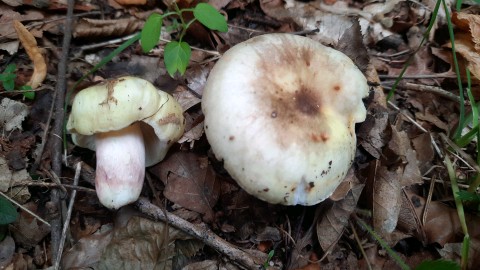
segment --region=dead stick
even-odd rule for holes
[[[57,259],[55,260],[54,269],[56,270],[60,269],[60,263],[66,237],[70,222],[72,211],[76,196],[76,190],[73,190],[71,196],[68,208],[67,216],[64,223],[61,237],[60,242],[59,249],[57,253]],[[81,162],[80,162],[76,164],[76,169],[75,174],[74,181],[73,185],[75,186],[79,184],[78,183],[80,176],[81,166]]]
[[[51,135],[49,138],[53,154],[52,161],[52,169],[59,178],[62,174],[62,140],[64,121],[64,107],[66,87],[66,74],[72,31],[74,0],[68,0],[66,21],[64,27],[64,34],[62,46],[62,57],[59,63],[57,73],[57,79],[55,105],[54,124]],[[54,264],[57,257],[57,252],[59,248],[62,229],[62,214],[54,216],[56,217],[51,220],[51,227],[52,263]],[[57,208],[60,213],[62,208],[61,206],[60,191],[57,189],[53,189],[51,193],[51,201]]]
[[[140,198],[136,203],[136,207],[143,213],[151,217],[156,220],[160,220],[170,224],[179,229],[201,240],[206,244],[225,255],[235,262],[243,266],[248,269],[261,269],[261,264],[267,260],[267,255],[263,254],[262,258],[255,258],[250,254],[236,247],[218,236],[208,229],[208,228],[193,224],[171,213],[167,213],[167,216],[161,209],[154,205],[144,198]]]

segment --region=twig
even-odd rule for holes
[[[76,195],[77,190],[73,190],[71,196],[69,203],[67,214],[63,227],[62,234],[58,251],[57,252],[57,257],[55,261],[55,265],[54,269],[57,270],[59,269],[60,265],[61,258],[65,241],[70,221],[74,203]],[[81,169],[81,162],[76,163],[76,167],[73,186],[74,184],[74,186],[78,185]]]
[[[52,188],[61,188],[61,185],[62,187],[70,189],[80,191],[88,193],[95,193],[95,190],[93,189],[80,186],[76,186],[72,185],[64,184],[48,183],[36,181],[24,181],[26,180],[19,182],[15,182],[12,187],[25,186],[34,186]]]
[[[478,172],[476,173],[480,173],[480,168],[472,158],[471,156],[466,153],[446,136],[444,133],[441,133],[439,134],[443,141],[445,142],[455,151],[464,159],[464,162],[476,171]]]
[[[446,72],[448,73],[433,74],[429,74],[411,75],[406,75],[402,76],[402,79],[430,79],[449,78],[456,78],[456,75],[451,73]],[[381,79],[394,79],[398,78],[398,75],[392,75],[380,74],[377,76]]]
[[[72,34],[73,12],[75,0],[68,0],[66,21],[64,27],[64,34],[62,48],[62,57],[58,65],[57,78],[55,105],[54,124],[51,135],[49,138],[53,154],[52,157],[52,168],[57,176],[61,177],[62,173],[62,137],[64,122],[64,107],[66,87],[66,75],[70,44]],[[60,240],[62,228],[62,214],[59,215],[55,215],[51,222],[52,227],[51,234],[52,261],[57,259],[57,252],[60,245]],[[58,190],[54,189],[51,193],[51,201],[56,207],[60,213],[62,212],[60,195]],[[53,261],[51,262],[54,264],[57,262]]]
[[[89,45],[87,45],[80,47],[80,51],[90,50],[93,49],[100,48],[111,45],[119,43],[122,43],[130,39],[138,34],[138,32],[119,38],[114,39],[107,41]]]
[[[24,211],[28,213],[43,223],[50,227],[51,227],[51,224],[46,221],[45,220],[34,213],[17,202],[9,197],[7,195],[0,191],[0,195],[2,196],[20,208]]]
[[[261,258],[255,258],[250,254],[236,247],[218,236],[205,227],[190,223],[171,213],[167,213],[167,216],[160,208],[150,203],[146,198],[140,198],[136,203],[136,207],[143,213],[156,220],[160,220],[164,222],[168,223],[181,230],[201,240],[206,244],[248,269],[260,269],[261,265],[267,260],[267,255],[263,253]]]
[[[401,81],[398,85],[398,89],[399,88],[421,92],[426,92],[436,94],[438,95],[452,100],[458,102],[460,101],[460,97],[454,94],[439,87],[434,86],[417,84],[408,82]],[[465,104],[469,104],[469,102],[465,100]]]
[[[95,170],[90,166],[84,162],[81,162],[82,169],[81,172],[81,179],[86,182],[92,185],[93,186],[95,186]],[[81,161],[80,158],[79,158],[72,156],[68,156],[67,159],[66,166],[70,168],[75,169],[73,165]]]

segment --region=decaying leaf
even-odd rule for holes
[[[124,19],[108,20],[103,20],[84,18],[79,21],[76,25],[73,34],[74,38],[101,37],[124,36],[132,33],[138,30],[143,26],[144,22],[132,16]]]
[[[166,159],[156,166],[152,167],[152,171],[164,182],[165,186],[164,195],[171,201],[181,206],[205,215],[205,218],[211,218],[213,214],[212,208],[218,200],[220,188],[220,183],[216,178],[215,173],[209,164],[208,158],[199,156],[193,153],[177,152]]]
[[[442,246],[446,244],[459,241],[462,231],[458,216],[456,209],[450,207],[440,202],[433,201],[426,206],[426,199],[412,192],[407,190],[406,194],[411,203],[415,207],[415,212],[419,220],[423,220],[424,212],[426,210],[426,214],[424,226],[424,231],[426,236],[427,244],[436,243],[440,244]],[[480,236],[480,217],[466,213],[466,221],[471,239]]]
[[[29,109],[27,105],[23,103],[7,98],[3,98],[0,105],[0,125],[3,133],[12,131],[17,129],[22,131],[22,123],[25,118],[29,113]]]
[[[88,267],[94,265],[99,261],[104,249],[110,242],[113,236],[112,229],[112,225],[104,225],[95,233],[81,239],[70,249],[64,253],[61,261],[62,269],[72,269],[84,267]]]
[[[442,248],[437,249],[442,258],[447,260],[456,261],[459,265],[462,257],[462,242],[457,243],[448,243]],[[468,265],[467,269],[480,269],[480,260],[478,260],[480,253],[480,241],[477,239],[470,239],[469,244],[468,261]]]
[[[42,239],[50,233],[50,227],[47,225],[41,222],[30,214],[24,211],[21,211],[19,217],[10,227],[10,229],[17,245],[22,247],[28,249],[35,247]],[[40,216],[42,216],[41,212],[38,207],[37,202],[31,201],[23,205],[23,207]]]
[[[350,190],[343,199],[334,202],[332,206],[316,224],[316,229],[318,240],[324,252],[330,252],[332,247],[335,245],[342,235],[345,227],[347,226],[351,214],[356,206],[364,185],[360,183],[354,174],[352,168],[347,175],[344,181],[350,185]]]
[[[423,226],[420,217],[416,216],[415,207],[409,199],[405,189],[403,189],[401,199],[402,197],[402,204],[400,210],[397,227],[400,230],[404,233],[410,236],[414,236],[418,239],[424,244],[426,244],[426,238]]]
[[[379,166],[377,169],[373,195],[373,224],[375,231],[385,238],[388,238],[388,234],[393,232],[396,227],[401,206],[401,175],[399,171],[389,171],[385,166]]]
[[[401,187],[409,186],[413,184],[419,184],[423,183],[419,168],[415,150],[411,147],[410,139],[405,131],[398,131],[395,126],[391,126],[391,136],[390,140],[388,144],[388,149],[394,153],[394,156],[389,159],[394,161],[398,160],[400,164],[398,165],[402,175],[401,180]]]
[[[124,227],[116,228],[113,232],[112,238],[102,255],[98,265],[98,269],[172,269],[172,259],[175,255],[175,240],[187,240],[192,238],[180,231],[162,222],[155,222],[144,218],[136,217],[132,217]]]
[[[40,50],[37,45],[36,39],[25,27],[20,21],[14,20],[14,27],[17,33],[18,37],[22,44],[29,57],[32,61],[34,66],[34,70],[31,78],[27,85],[31,86],[33,90],[37,88],[41,85],[45,78],[47,73],[47,67],[43,56]]]
[[[378,160],[381,156],[383,146],[387,143],[387,137],[385,131],[388,125],[388,113],[385,107],[381,104],[377,104],[369,107],[367,111],[367,117],[365,122],[360,125],[360,128],[357,136],[359,140],[361,146],[371,155]]]

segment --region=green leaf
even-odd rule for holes
[[[464,201],[469,201],[480,202],[480,195],[476,193],[469,192],[464,190],[460,190],[457,194],[458,194],[458,198],[459,198]]]
[[[35,98],[35,92],[33,91],[27,91],[29,92],[24,92],[23,94],[25,98],[32,100]],[[21,90],[32,90],[32,87],[28,85],[25,85],[20,87]]]
[[[3,86],[4,89],[5,87],[5,90],[9,91],[13,91],[14,88],[15,90],[15,81],[13,80],[6,80],[2,82]]]
[[[16,69],[16,65],[14,64],[11,64],[7,65],[7,66],[4,72],[5,73],[13,73]]]
[[[208,28],[213,30],[217,30],[221,32],[227,32],[228,28],[227,23],[224,17],[212,6],[206,3],[199,3],[194,9],[193,13],[195,18]]]
[[[191,49],[189,45],[185,42],[170,41],[165,47],[164,50],[164,61],[168,74],[173,77],[177,70],[183,75],[187,67],[190,60],[191,54]]]
[[[417,270],[429,270],[433,269],[438,270],[460,270],[460,267],[456,262],[452,261],[443,260],[439,259],[441,260],[429,261],[425,261],[423,262],[414,269]]]
[[[163,23],[163,18],[160,14],[154,13],[148,17],[148,18],[141,32],[141,45],[144,52],[146,53],[153,49],[157,44],[159,40],[161,32],[161,28]]]
[[[0,196],[0,225],[4,225],[9,224],[13,222],[17,219],[18,215],[18,214],[15,207],[8,200],[3,197]]]

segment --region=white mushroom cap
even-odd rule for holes
[[[213,151],[218,159],[223,160],[225,168],[241,187],[254,196],[271,203],[313,205],[329,197],[344,178],[353,161],[356,148],[355,123],[365,121],[366,111],[362,99],[368,95],[367,81],[363,74],[347,56],[340,52],[307,38],[288,34],[269,34],[250,39],[233,47],[216,63],[209,76],[202,96],[202,107],[205,117],[205,132]]]
[[[182,135],[184,130],[184,119],[180,105],[171,95],[157,89],[148,81],[138,78],[126,76],[104,82],[80,91],[73,100],[72,110],[67,123],[67,131],[72,134],[72,141],[78,146],[88,148],[97,152],[96,188],[99,199],[107,207],[115,209],[137,200],[143,184],[145,166],[150,166],[157,163],[163,159],[171,145],[177,141]]]

